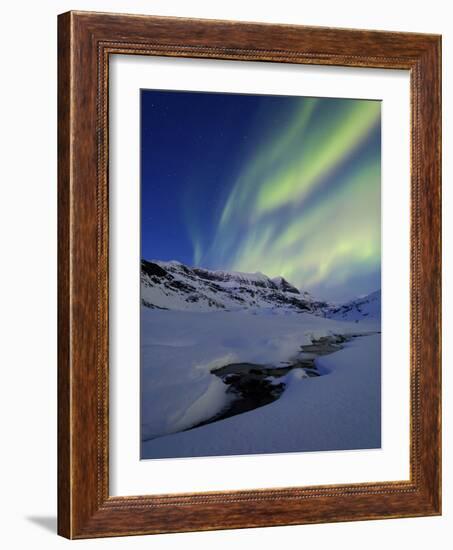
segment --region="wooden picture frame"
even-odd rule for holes
[[[441,513],[441,161],[441,84],[440,79],[441,39],[437,35],[340,29],[81,12],[69,12],[59,16],[58,27],[58,155],[58,247],[59,261],[58,286],[59,300],[58,323],[58,533],[68,538],[81,538],[205,530],[437,515]],[[411,236],[410,433],[410,481],[274,489],[124,497],[109,496],[109,388],[108,163],[108,104],[109,58],[111,54],[207,58],[410,70],[411,102]]]

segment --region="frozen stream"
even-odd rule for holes
[[[228,386],[227,393],[232,394],[233,398],[224,409],[211,417],[187,428],[186,431],[256,409],[278,400],[286,389],[285,379],[287,374],[295,369],[300,369],[303,378],[314,378],[328,373],[324,370],[319,370],[316,362],[317,358],[335,353],[344,348],[342,344],[365,334],[336,335],[336,334],[313,339],[310,344],[301,346],[301,351],[285,366],[264,365],[244,362],[238,363],[233,363],[211,370],[212,374],[220,378],[224,384]]]
[[[308,314],[292,315],[255,315],[245,312],[218,312],[206,313],[152,310],[143,307],[141,351],[141,458],[202,456],[351,448],[375,448],[380,442],[380,323],[375,321],[349,322],[332,320]],[[344,341],[332,341],[333,335],[343,335]]]

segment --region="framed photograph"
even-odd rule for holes
[[[79,12],[59,15],[58,195],[59,199],[58,531],[67,538],[79,538],[436,515],[441,514],[440,239],[441,191],[441,128],[440,37],[435,35]]]

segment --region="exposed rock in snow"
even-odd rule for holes
[[[300,292],[297,288],[290,284],[287,280],[282,277],[277,277],[272,279],[272,280],[277,286],[280,290],[296,294],[300,294]],[[308,292],[303,294],[308,295]]]
[[[141,292],[142,304],[152,309],[164,309],[184,311],[211,311],[220,310],[229,311],[246,310],[262,314],[310,313],[333,319],[352,321],[358,321],[364,319],[380,320],[381,304],[381,290],[376,291],[364,297],[358,298],[341,305],[333,305],[321,300],[315,299],[309,292],[300,290],[282,277],[271,278],[262,273],[244,273],[231,271],[218,271],[186,266],[180,262],[174,261],[167,262],[141,260]]]
[[[205,311],[220,310],[253,310],[278,313],[301,312],[322,314],[323,309],[329,306],[326,302],[317,301],[307,292],[301,292],[282,277],[272,279],[261,273],[246,273],[210,270],[199,268],[191,268],[179,262],[146,261],[142,260],[141,275],[142,301],[143,305],[153,308],[176,310]]]

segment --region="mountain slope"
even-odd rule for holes
[[[262,311],[315,313],[322,314],[323,309],[328,307],[327,303],[315,300],[308,292],[301,292],[282,277],[272,279],[261,273],[250,274],[237,272],[217,271],[189,267],[177,261],[166,262],[141,260],[141,295],[143,305],[154,308],[197,311],[253,309]]]
[[[324,310],[325,316],[331,319],[351,321],[370,319],[381,320],[381,290],[378,290],[364,297],[352,300],[340,306],[331,306]]]

